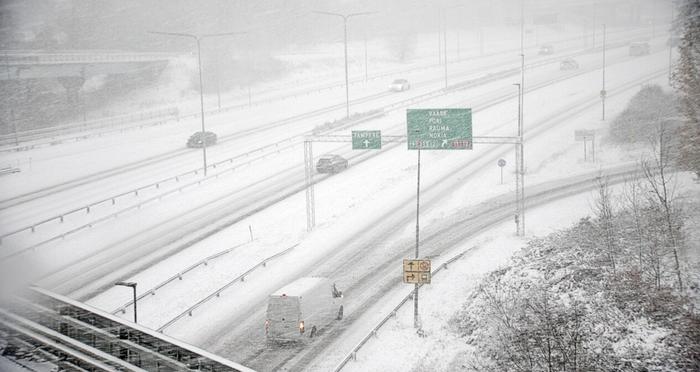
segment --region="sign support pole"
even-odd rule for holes
[[[419,257],[419,217],[420,195],[420,170],[421,166],[420,161],[420,144],[418,145],[417,164],[417,186],[416,219],[416,229],[415,254],[415,258],[418,259]],[[419,290],[419,285],[415,283],[414,296],[414,328],[418,329],[419,327],[418,298]]]

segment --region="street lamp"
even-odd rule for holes
[[[522,160],[523,155],[522,140],[523,139],[522,134],[522,87],[521,83],[515,83],[512,85],[517,86],[518,92],[518,108],[517,125],[518,123],[517,134],[518,142],[516,146],[516,211],[515,215],[516,233],[519,237],[524,229],[521,229],[522,220],[524,220],[524,212],[522,206],[522,201],[523,195],[520,191],[524,188],[522,168],[523,163]]]
[[[376,12],[362,12],[346,14],[342,14],[322,11],[314,11],[314,13],[340,17],[343,19],[344,25],[344,49],[345,71],[346,102],[346,117],[349,118],[349,90],[348,67],[347,37],[347,22],[349,18],[357,16],[368,15]]]
[[[122,286],[131,287],[133,290],[133,296],[134,316],[134,323],[137,323],[137,302],[136,289],[137,283],[135,282],[129,282],[119,281],[115,283],[114,282],[115,286]]]
[[[606,53],[606,26],[607,25],[603,24],[603,42],[602,55],[603,59],[602,78],[602,88],[600,92],[600,95],[602,103],[602,120],[605,121],[605,100],[607,95],[605,83],[606,83],[605,78],[606,59],[605,61]]]
[[[201,51],[201,47],[200,43],[203,38],[243,34],[243,32],[233,32],[213,34],[196,35],[194,34],[150,31],[148,33],[172,36],[185,37],[196,39],[197,44],[198,62],[200,89],[201,122],[202,132],[202,136],[204,136],[205,129],[204,120],[203,89],[202,74]],[[202,143],[204,171],[204,177],[207,173],[206,142],[203,137]]]

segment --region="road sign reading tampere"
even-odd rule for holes
[[[471,109],[407,109],[407,134],[408,150],[414,150],[418,149],[427,150],[439,150],[472,149],[472,120]]]
[[[431,276],[431,260],[405,259],[403,261],[403,283],[423,284],[430,284]]]
[[[364,130],[360,131],[352,131],[352,149],[381,149],[381,131],[377,130]]]

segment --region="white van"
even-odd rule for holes
[[[342,293],[336,289],[335,284],[331,284],[327,278],[317,277],[302,277],[271,294],[269,298],[265,326],[267,341],[277,342],[300,341],[314,337],[318,331],[335,320],[341,320],[343,315]]]

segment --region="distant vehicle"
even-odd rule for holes
[[[552,45],[546,44],[541,46],[538,52],[539,55],[550,55],[554,53],[554,49]]]
[[[637,56],[646,55],[650,54],[650,47],[649,43],[645,42],[634,42],[629,45],[629,55],[632,56]]]
[[[395,79],[390,85],[390,90],[397,92],[408,90],[410,89],[410,85],[407,79]]]
[[[560,70],[564,71],[567,70],[575,70],[579,68],[579,66],[577,62],[572,58],[567,58],[560,62]]]
[[[317,173],[337,173],[347,168],[348,164],[348,161],[342,157],[338,155],[331,154],[327,154],[320,157],[316,165]]]
[[[187,142],[187,147],[194,148],[200,148],[205,146],[209,147],[217,143],[217,136],[215,133],[207,131],[203,132],[199,131],[191,135]]]
[[[320,330],[336,320],[342,320],[343,313],[342,293],[327,278],[317,277],[302,277],[279,289],[269,296],[265,326],[266,339],[270,342],[298,342],[315,337]]]

